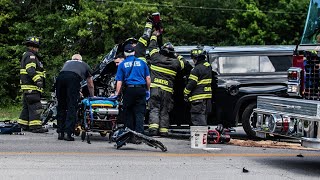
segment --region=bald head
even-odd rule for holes
[[[82,56],[79,54],[75,54],[72,56],[72,60],[82,60]]]

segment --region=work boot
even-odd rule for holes
[[[158,129],[153,128],[149,128],[147,134],[149,136],[158,136]]]
[[[46,128],[40,127],[42,128],[37,128],[32,130],[31,132],[34,133],[43,133],[48,132],[48,129]]]
[[[63,140],[70,141],[74,141],[75,140],[74,137],[71,136],[71,134],[69,134],[63,138],[65,139]]]
[[[64,140],[64,133],[58,133],[58,140]]]
[[[168,135],[169,137],[168,132],[161,132],[159,133],[161,137],[168,137]]]

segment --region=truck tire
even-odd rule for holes
[[[256,122],[257,120],[256,115],[254,118],[253,109],[254,109],[258,106],[257,105],[254,101],[254,103],[249,104],[244,110],[242,114],[242,124],[243,128],[246,133],[248,137],[253,139],[257,138],[256,133],[253,129],[253,127],[256,127]]]

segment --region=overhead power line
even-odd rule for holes
[[[114,3],[123,4],[127,4],[142,5],[146,6],[167,7],[181,8],[190,9],[211,10],[224,11],[228,11],[247,12],[257,12],[257,10],[248,10],[242,9],[224,8],[219,8],[207,7],[199,6],[197,7],[193,6],[175,5],[170,5],[158,4],[152,3],[154,4],[149,3],[131,2],[115,1],[109,0],[111,1],[105,0],[96,0],[96,2]],[[302,15],[306,15],[306,13],[287,12],[281,11],[264,11],[258,10],[258,12],[268,13],[273,14],[287,14]]]

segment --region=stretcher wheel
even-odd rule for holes
[[[86,137],[86,133],[87,132],[83,131],[81,133],[81,140],[84,141]]]

